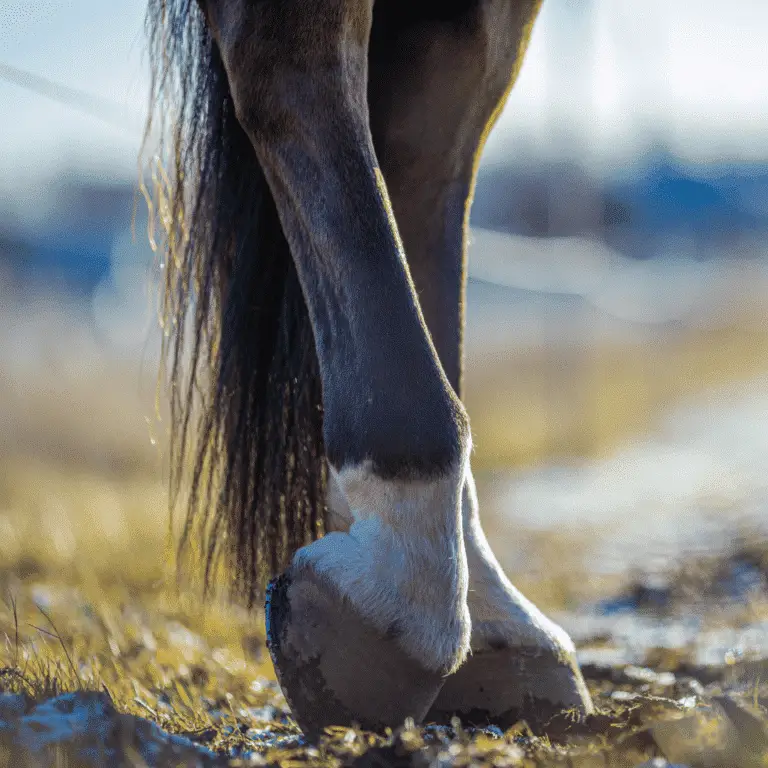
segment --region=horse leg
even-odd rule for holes
[[[447,18],[428,17],[414,20],[387,3],[375,12],[370,56],[369,103],[373,137],[425,319],[445,371],[454,389],[460,393],[465,272],[465,235],[477,157],[491,121],[512,84],[523,55],[538,2],[471,2]],[[577,667],[570,639],[517,591],[504,574],[488,544],[480,522],[474,484],[468,472],[463,497],[464,533],[470,580],[468,599],[472,623],[471,656],[446,682],[426,718],[445,721],[454,713],[476,723],[492,722],[506,728],[523,716],[534,726],[566,707],[590,710],[590,700]]]
[[[267,610],[268,637],[278,676],[298,722],[309,733],[331,724],[354,722],[370,728],[399,724],[408,715],[420,720],[433,702],[446,675],[460,667],[469,649],[468,579],[462,526],[461,503],[470,446],[467,416],[442,369],[419,307],[370,135],[366,88],[373,0],[285,0],[255,3],[250,0],[210,0],[205,6],[206,17],[223,59],[238,119],[248,135],[268,181],[295,263],[312,322],[323,390],[325,448],[333,479],[352,514],[348,532],[333,532],[297,552],[288,571],[270,586]]]

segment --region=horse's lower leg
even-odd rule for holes
[[[370,59],[369,98],[374,145],[383,170],[424,316],[444,369],[453,387],[460,393],[465,282],[465,227],[477,153],[489,122],[508,89],[523,54],[528,28],[538,8],[535,2],[510,3],[506,1],[475,4],[453,18],[412,20],[386,4],[376,13]],[[468,472],[463,499],[465,541],[470,581],[468,598],[472,624],[471,657],[444,685],[427,719],[446,719],[453,714],[507,726],[523,716],[533,724],[568,707],[589,708],[589,698],[574,662],[572,644],[565,633],[549,621],[510,584],[493,554],[482,531],[472,477]]]
[[[326,451],[337,488],[351,510],[353,521],[347,533],[332,533],[298,552],[290,569],[271,591],[268,629],[278,672],[299,723],[309,731],[346,720],[372,727],[396,724],[408,715],[423,718],[447,674],[459,667],[470,647],[466,559],[462,534],[461,499],[470,445],[466,415],[443,372],[421,315],[372,145],[366,97],[368,45],[373,1],[365,0],[283,0],[277,3],[211,0],[206,11],[224,61],[239,120],[248,133],[271,188],[302,285],[313,326],[323,388]]]

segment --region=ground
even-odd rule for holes
[[[172,555],[174,534],[169,524],[162,458],[153,442],[163,444],[162,423],[152,409],[152,387],[136,375],[136,359],[105,360],[90,343],[71,335],[51,348],[43,363],[48,376],[35,373],[40,363],[7,355],[0,375],[0,765],[691,766],[693,768],[768,766],[768,538],[731,511],[750,511],[764,520],[768,483],[764,479],[765,398],[732,409],[732,421],[708,432],[665,433],[665,440],[646,444],[644,453],[616,449],[616,434],[596,433],[597,449],[585,452],[615,458],[579,467],[580,490],[563,474],[509,475],[519,510],[503,494],[495,499],[491,491],[504,485],[493,472],[477,474],[484,514],[492,516],[504,497],[511,505],[488,521],[491,538],[516,583],[575,636],[587,681],[599,712],[585,721],[565,715],[549,725],[549,737],[535,737],[524,722],[504,733],[495,729],[417,727],[407,723],[386,736],[333,728],[317,743],[304,742],[282,698],[263,642],[263,616],[218,601],[203,604],[195,582],[177,582]],[[720,522],[699,549],[683,549],[661,567],[604,569],[612,550],[614,560],[629,558],[654,532],[664,538],[693,524],[693,509],[703,510]],[[765,370],[759,366],[762,347],[724,335],[722,345],[691,346],[682,382],[690,389],[700,369],[724,372],[735,354],[741,361],[732,368],[744,379]],[[710,475],[717,495],[658,484],[657,497],[669,500],[666,518],[655,517],[659,500],[637,490],[657,481],[685,445],[709,445],[703,475]],[[591,389],[594,399],[587,411],[612,403],[617,413],[635,402],[634,394],[648,383],[646,349],[635,354],[629,346],[620,353],[637,365],[615,363],[625,374],[615,389]],[[620,530],[597,512],[586,526],[584,496],[591,503],[602,493],[608,511],[615,512],[616,498],[630,523],[642,504],[656,505],[638,528],[629,528],[619,550]],[[558,486],[561,517],[551,526],[524,527],[537,504],[551,513],[552,496],[534,496],[547,486]],[[522,445],[531,425],[523,421],[514,433],[517,412],[491,400],[512,441]],[[672,465],[668,479],[681,480],[692,460]],[[644,466],[650,476],[627,482],[628,467]],[[492,434],[486,457],[499,472]],[[514,408],[524,410],[524,394],[509,395]],[[567,380],[574,369],[547,364]],[[557,413],[542,416],[542,424],[560,424]],[[478,439],[478,465],[483,466],[483,432]],[[704,426],[715,421],[705,408]],[[722,474],[727,457],[732,475]]]
[[[768,766],[768,662],[741,650],[707,661],[707,647],[684,638],[674,647],[681,621],[716,646],[724,633],[768,632],[768,546],[745,540],[725,552],[689,560],[652,585],[628,581],[616,582],[614,594],[576,609],[604,624],[578,637],[585,674],[600,713],[585,721],[564,717],[550,727],[550,738],[536,738],[523,723],[503,734],[496,729],[418,728],[408,724],[384,737],[341,728],[330,731],[318,744],[305,744],[291,719],[263,645],[263,617],[220,603],[204,608],[193,592],[177,591],[163,551],[169,532],[161,518],[111,539],[104,533],[113,503],[146,508],[158,503],[152,487],[136,480],[103,480],[97,487],[83,475],[26,465],[5,468],[4,479],[13,478],[13,486],[4,488],[5,520],[0,629],[6,638],[0,655],[0,686],[7,695],[0,697],[0,741],[9,765],[145,765],[248,764],[387,765],[636,766],[653,759],[692,766]],[[74,531],[56,526],[79,503],[82,527]],[[554,610],[557,590],[545,585],[538,600]],[[538,547],[560,545],[538,535]],[[627,633],[637,640],[630,650],[626,644]],[[93,552],[87,563],[78,553]]]

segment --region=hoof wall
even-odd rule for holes
[[[317,735],[327,726],[356,724],[365,729],[379,730],[400,725],[408,716],[420,723],[434,701],[445,679],[438,673],[424,668],[400,648],[393,633],[382,633],[363,619],[349,601],[341,597],[334,588],[306,568],[297,573],[292,570],[269,583],[266,605],[267,642],[279,682],[291,708],[294,719],[308,736]]]
[[[534,731],[546,730],[546,723],[565,709],[578,709],[584,714],[592,713],[592,703],[581,674],[574,660],[540,648],[524,647],[483,651],[472,654],[461,668],[447,679],[425,719],[440,723],[449,723],[452,716],[458,716],[464,724],[477,726],[496,725],[504,730],[524,719]]]

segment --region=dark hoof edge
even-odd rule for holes
[[[307,736],[317,736],[326,727],[334,725],[348,726],[355,724],[367,730],[380,731],[387,727],[398,727],[408,717],[421,721],[436,697],[444,680],[438,673],[425,669],[401,650],[391,633],[382,633],[363,620],[349,602],[339,596],[333,587],[310,571],[304,570],[297,574],[286,573],[269,582],[266,599],[266,620],[267,642],[278,680],[296,721]]]
[[[426,717],[426,721],[447,724],[456,716],[466,725],[481,727],[493,725],[505,730],[524,720],[535,733],[560,731],[559,719],[564,718],[572,722],[574,709],[584,716],[592,711],[592,703],[580,672],[575,664],[561,661],[554,654],[542,653],[541,648],[518,648],[474,653],[458,671],[448,678]]]

